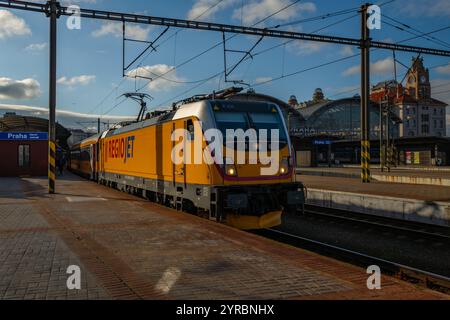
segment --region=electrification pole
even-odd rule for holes
[[[49,63],[50,67],[49,76],[49,155],[48,178],[48,190],[50,194],[55,193],[56,167],[55,169],[56,161],[56,128],[55,124],[56,104],[56,83],[57,53],[56,49],[57,43],[57,29],[58,7],[59,3],[55,0],[50,0],[47,2],[48,8],[48,15],[50,19],[50,59]]]
[[[370,183],[370,137],[369,132],[370,128],[369,115],[369,106],[370,98],[369,100],[370,80],[370,65],[369,67],[370,57],[369,55],[370,47],[369,28],[367,26],[369,4],[366,4],[361,7],[361,46],[360,44],[361,52],[361,110],[360,114],[361,140],[361,178],[363,183]]]

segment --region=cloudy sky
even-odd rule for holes
[[[140,89],[154,97],[149,108],[163,108],[180,99],[195,94],[209,92],[232,85],[224,82],[222,35],[214,32],[169,29],[156,44],[156,51],[146,54],[127,70],[128,78],[122,78],[122,53],[121,24],[83,19],[79,31],[67,28],[67,18],[62,16],[59,20],[58,51],[58,93],[57,102],[60,120],[75,115],[79,119],[94,119],[100,115],[105,121],[138,114],[138,105],[121,97],[122,93]],[[359,16],[355,10],[365,1],[348,0],[344,1],[317,0],[305,1],[283,0],[127,0],[66,0],[64,4],[77,4],[83,7],[167,17],[194,19],[241,25],[252,25],[272,15],[257,26],[341,36],[359,38]],[[256,91],[285,100],[294,93],[300,101],[310,99],[314,88],[321,87],[326,95],[332,99],[353,95],[359,92],[359,64],[358,49],[346,46],[297,41],[282,44],[287,40],[263,39],[253,51],[253,59],[246,59],[229,77],[252,85]],[[48,19],[41,13],[0,9],[0,110],[23,110],[44,115],[48,100]],[[373,30],[371,36],[376,40],[402,43],[450,50],[450,0],[404,0],[380,1],[382,13],[381,30]],[[450,59],[445,57],[424,56],[425,65],[430,68],[434,97],[450,104]],[[375,49],[371,54],[372,71],[371,83],[394,78],[392,52]],[[128,24],[126,37],[139,40],[154,40],[165,28]],[[227,41],[227,49],[247,50],[259,39],[241,35]],[[126,61],[130,62],[146,45],[138,42],[128,42],[126,50]],[[412,54],[397,52],[397,59],[405,65],[410,65]],[[330,18],[316,19],[311,18],[347,9],[355,9]],[[228,52],[227,58],[229,66],[241,58],[241,54]],[[407,68],[397,63],[398,78],[402,79]],[[427,33],[447,27],[441,31],[429,34],[428,38],[415,37],[419,32]],[[309,69],[341,58],[345,60],[318,68]],[[135,75],[154,79],[133,79]],[[448,126],[450,126],[450,110],[448,110]],[[194,59],[192,58],[209,49],[210,50]],[[273,14],[290,4],[289,8]]]

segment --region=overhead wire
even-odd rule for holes
[[[289,77],[295,75],[318,68],[339,62],[343,60],[355,57],[360,56],[360,53],[334,60],[315,66],[297,71],[289,74],[282,77],[277,77],[270,80],[252,85],[253,86],[258,86]],[[443,27],[423,34],[430,34],[442,31],[448,29],[450,29],[450,26],[446,26],[448,27]],[[395,42],[398,44],[412,40],[421,37],[421,35],[416,35],[416,36],[398,41],[399,42]],[[378,48],[374,48],[369,50],[372,52],[373,51],[379,50]],[[253,54],[256,55],[257,53]]]
[[[119,84],[112,88],[110,92],[102,99],[100,103],[95,106],[89,113],[90,114],[91,114],[96,110],[115,92],[127,79],[126,77],[123,77]],[[195,18],[193,19],[195,20],[199,18],[214,8],[222,2],[225,0],[219,0],[207,9],[205,10],[199,15]],[[179,29],[174,34],[175,36],[181,31],[185,29]],[[148,55],[147,56],[143,58],[140,64],[145,60]],[[155,46],[155,49],[161,45],[163,44],[161,43],[159,45]],[[166,39],[163,43],[164,43],[169,39]],[[117,104],[113,109],[118,106]]]
[[[400,26],[391,23],[387,21],[384,21],[384,24],[386,24],[401,31],[423,38],[429,41],[434,43],[445,47],[450,48],[450,44],[440,40],[434,37],[426,36],[424,33],[420,32],[409,31],[408,29],[404,29],[407,27],[412,30],[416,30],[415,29],[406,25],[402,23],[397,23],[402,25]],[[390,19],[388,16],[384,16],[385,18]]]
[[[154,79],[152,79],[153,81],[185,65],[195,60],[205,54],[220,46],[225,42],[221,41],[212,46],[186,60],[163,73],[158,77]],[[258,21],[251,25],[251,27],[254,27],[259,24],[267,20],[269,18],[267,17],[272,17],[277,14],[297,3],[301,1],[302,0],[297,0],[296,2],[290,3],[282,8],[273,13],[266,17]],[[237,36],[238,36],[238,34],[234,34],[224,40],[228,41]],[[141,90],[147,86],[149,82],[148,81],[146,85],[140,87],[137,91]]]
[[[160,107],[166,103],[172,101],[180,96],[185,94],[199,87],[208,81],[220,75],[224,75],[224,71],[221,71],[208,78],[191,88],[171,98],[166,100],[156,107]],[[190,58],[179,65],[174,68],[178,68],[181,66],[186,64],[204,54],[223,44],[223,41],[218,43],[198,54]],[[252,25],[252,27],[257,25],[263,22],[284,10],[301,1],[299,0],[289,4],[266,17],[258,21]],[[234,34],[225,41],[232,39],[239,34]],[[159,76],[164,76],[164,75],[173,70],[169,70],[169,71]],[[144,85],[140,90],[144,87]]]

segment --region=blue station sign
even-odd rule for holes
[[[48,140],[48,133],[46,132],[0,132],[0,140],[22,141],[37,141]]]
[[[332,144],[332,141],[330,140],[313,140],[313,144],[316,145],[328,145]]]

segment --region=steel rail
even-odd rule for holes
[[[404,226],[396,225],[394,224],[404,224],[402,225],[411,224],[411,225],[415,222],[396,220],[393,218],[363,214],[358,212],[349,211],[343,210],[337,210],[343,213],[341,214],[336,214],[330,213],[325,211],[331,210],[331,208],[308,205],[305,205],[305,212],[312,215],[317,215],[331,218],[339,220],[343,220],[372,225],[379,227],[419,234],[440,239],[450,240],[450,235],[443,234],[438,232],[431,232]],[[423,227],[427,228],[427,227],[431,228],[435,227],[439,228],[441,226],[424,225]],[[361,216],[361,218],[345,216],[348,215]],[[382,223],[383,219],[387,223]]]
[[[422,285],[430,289],[445,293],[450,295],[450,278],[448,277],[391,261],[333,245],[282,231],[273,229],[266,229],[262,231],[267,231],[273,235],[262,235],[270,238],[274,240],[283,242],[291,245],[294,240],[295,246],[302,247],[305,245],[313,247],[313,251],[319,250],[320,252],[324,252],[331,256],[340,260],[344,260],[356,265],[363,266],[376,265],[380,267],[382,273],[396,277],[400,279]],[[302,243],[302,246],[298,245],[298,241]]]

